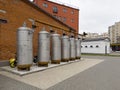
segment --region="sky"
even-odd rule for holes
[[[119,22],[120,20],[120,0],[50,0],[55,2],[58,1],[72,5],[78,7],[80,11],[79,14],[79,33],[87,32],[94,33],[101,33],[108,32],[108,27],[112,25],[116,22]]]

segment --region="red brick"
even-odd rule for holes
[[[60,27],[66,30],[69,30],[70,28],[66,26],[63,24],[62,24],[50,16],[46,14],[33,5],[27,2],[27,0],[0,0],[0,8],[1,10],[5,10],[7,12],[4,14],[0,12],[0,18],[9,20],[7,24],[1,24],[0,31],[0,60],[8,60],[10,58],[15,56],[16,50],[17,47],[15,46],[17,45],[16,42],[17,34],[16,36],[17,30],[17,28],[21,26],[22,26],[23,22],[26,21],[28,27],[31,27],[31,22],[28,21],[28,18],[31,18],[39,21],[43,21],[50,24]],[[48,31],[49,31],[50,26],[45,25],[38,23],[35,24],[39,27],[37,27],[34,33],[34,38],[33,43],[34,55],[37,55],[38,45],[38,33],[42,28],[43,27],[45,26]],[[59,33],[62,34],[62,31],[57,32]],[[55,28],[54,28],[52,29],[59,30]]]

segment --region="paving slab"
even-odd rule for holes
[[[82,59],[82,61],[77,62],[65,65],[58,67],[53,68],[45,70],[41,72],[38,72],[23,76],[20,76],[9,72],[3,71],[0,72],[0,74],[2,74],[3,75],[19,81],[25,83],[29,85],[31,85],[35,87],[39,88],[43,90],[45,90],[65,80],[72,77],[77,74],[90,68],[104,61],[103,59]]]
[[[22,76],[26,75],[37,72],[46,70],[52,68],[64,65],[74,63],[79,61],[81,60],[74,60],[76,61],[62,62],[59,64],[49,64],[48,67],[39,67],[35,64],[32,65],[30,69],[30,71],[24,70],[18,71],[16,66],[16,68],[11,68],[10,66],[6,66],[0,67],[0,69],[2,69],[9,72]]]

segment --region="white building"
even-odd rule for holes
[[[111,50],[110,47],[110,40],[107,38],[98,38],[96,39],[86,39],[81,42],[81,53],[87,53],[100,54],[109,54]]]

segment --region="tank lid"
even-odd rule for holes
[[[26,22],[24,22],[22,26],[18,28],[18,31],[27,31],[32,29],[28,27],[27,28]]]
[[[53,34],[51,35],[53,36],[60,36],[60,34],[55,33]]]
[[[45,29],[45,27],[43,27],[39,33],[48,33]]]

